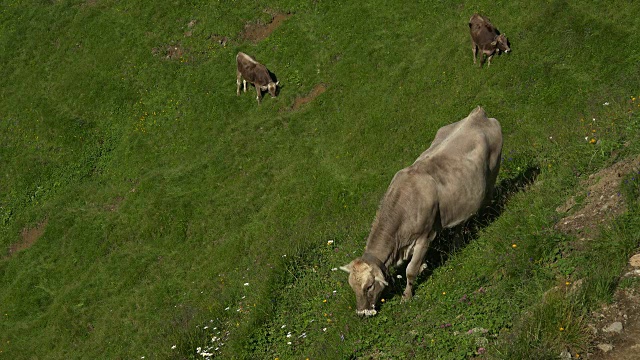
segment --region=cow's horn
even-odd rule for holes
[[[341,266],[340,269],[348,273],[351,273],[352,271],[352,263],[350,263],[344,266]]]
[[[376,275],[375,280],[378,282],[384,285],[384,286],[388,286],[388,282],[382,277],[381,276],[377,276]]]

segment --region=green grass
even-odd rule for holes
[[[391,5],[378,1],[365,3],[317,2],[164,2],[106,1],[4,1],[0,7],[0,169],[0,245],[5,249],[21,241],[21,232],[47,220],[44,233],[31,247],[12,255],[0,254],[0,359],[128,358],[196,359],[198,346],[222,358],[469,358],[485,350],[489,358],[553,358],[566,348],[580,354],[589,347],[585,318],[589,310],[610,299],[628,255],[639,246],[638,178],[628,175],[621,191],[630,202],[629,211],[585,248],[575,249],[571,238],[552,229],[561,216],[554,211],[570,195],[582,196],[579,180],[618,160],[640,154],[640,97],[638,17],[631,2],[550,1],[537,4],[481,2],[473,5],[447,1]],[[478,104],[501,122],[504,135],[504,159],[498,182],[519,184],[527,170],[540,169],[531,185],[507,188],[503,212],[456,252],[446,246],[447,236],[431,254],[428,274],[420,278],[413,302],[399,303],[403,280],[397,280],[386,295],[378,316],[362,320],[354,314],[355,299],[342,271],[331,271],[360,255],[379,201],[395,172],[411,163],[427,147],[439,127],[465,117]],[[253,92],[235,97],[235,53],[243,50],[264,62],[283,84],[281,95],[257,106]],[[467,21],[475,10],[484,13],[509,37],[514,53],[494,58],[490,68],[473,67]],[[265,9],[294,14],[264,41],[254,45],[239,36],[247,22],[268,20]],[[327,91],[297,111],[289,110],[297,96],[305,96],[318,83],[326,84]],[[583,290],[573,294],[548,290],[583,278]],[[166,58],[168,46],[181,47],[182,57]],[[224,48],[211,35],[231,38]]]

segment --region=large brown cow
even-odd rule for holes
[[[480,55],[481,59],[480,66],[482,66],[485,59],[485,54],[488,58],[488,65],[489,67],[493,56],[501,51],[506,53],[510,52],[509,42],[504,34],[500,34],[487,17],[485,17],[476,13],[469,19],[469,26],[472,43],[472,49],[474,57],[474,64],[476,64],[477,53],[480,51]]]
[[[387,282],[389,266],[400,264],[404,261],[410,259],[406,272],[407,283],[402,300],[411,299],[413,291],[412,287],[419,272],[430,243],[440,229],[452,227],[468,219],[491,199],[500,164],[502,144],[502,134],[499,122],[493,118],[488,118],[481,107],[477,107],[466,118],[439,129],[431,145],[412,165],[397,172],[381,202],[371,229],[363,255],[340,268],[349,273],[348,281],[356,295],[357,315],[376,315],[375,306]]]
[[[243,84],[245,93],[247,90],[247,81],[255,86],[257,93],[257,100],[260,104],[262,97],[262,91],[267,90],[271,96],[275,97],[277,94],[277,89],[279,82],[274,82],[268,69],[250,56],[242,52],[239,52],[236,57],[237,65],[237,95],[240,96],[240,85]]]

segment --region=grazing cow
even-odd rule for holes
[[[474,14],[469,21],[470,34],[472,39],[472,49],[474,57],[474,64],[476,64],[476,58],[478,51],[481,51],[481,58],[480,67],[484,63],[485,55],[488,56],[488,66],[490,66],[491,60],[494,54],[502,51],[506,53],[510,52],[509,42],[505,35],[500,33],[493,25],[488,18],[478,14]]]
[[[340,268],[349,273],[348,282],[356,294],[357,314],[371,316],[377,313],[375,306],[383,290],[388,284],[388,267],[410,259],[406,272],[407,283],[402,300],[412,299],[414,281],[421,270],[423,261],[428,248],[438,231],[452,227],[465,221],[491,200],[501,158],[502,134],[499,122],[493,118],[487,118],[485,111],[479,106],[464,119],[440,128],[429,148],[421,154],[412,165],[397,172],[381,202],[371,229],[363,255]]]
[[[277,89],[279,82],[274,82],[268,69],[250,56],[242,52],[239,52],[236,57],[237,63],[237,95],[240,96],[240,91],[241,79],[245,93],[247,90],[247,81],[255,86],[257,93],[257,100],[260,104],[262,97],[262,90],[268,90],[269,94],[274,97],[277,95]]]

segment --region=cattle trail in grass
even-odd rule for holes
[[[318,96],[325,92],[327,89],[327,85],[320,83],[315,86],[307,96],[301,97],[296,98],[293,105],[292,104],[291,110],[296,110],[308,103],[312,101]]]
[[[289,13],[278,13],[273,15],[272,16],[271,20],[268,24],[263,24],[259,22],[255,23],[250,23],[246,24],[244,29],[242,33],[240,34],[240,38],[255,43],[257,43],[265,39],[287,19],[293,15]]]
[[[21,241],[11,245],[8,250],[9,256],[12,256],[18,252],[29,248],[43,235],[49,219],[45,219],[32,228],[24,228],[21,233]]]

